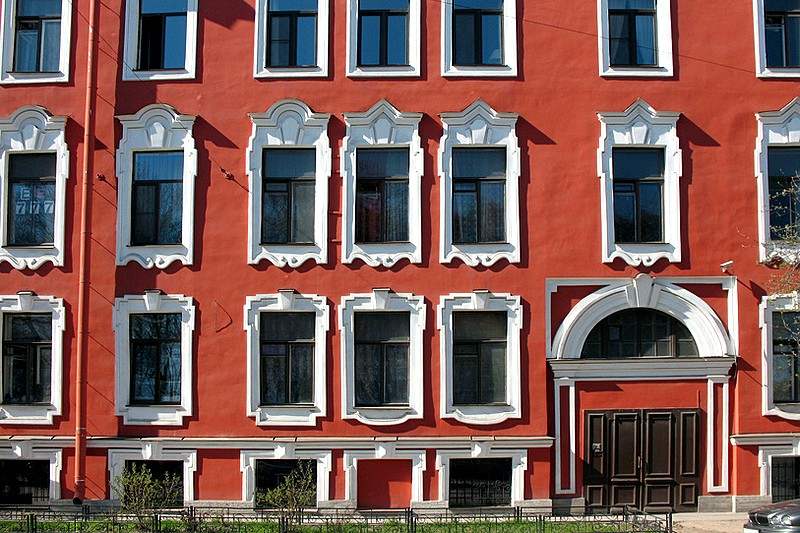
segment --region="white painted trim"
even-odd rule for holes
[[[327,334],[330,322],[329,309],[326,298],[315,295],[296,294],[294,291],[289,290],[276,294],[266,294],[247,297],[244,307],[244,328],[247,333],[247,396],[248,400],[247,409],[248,416],[254,417],[256,424],[260,426],[276,425],[311,426],[316,425],[316,419],[326,415],[326,390]],[[313,401],[311,405],[298,405],[260,406],[260,317],[263,312],[315,312],[315,335],[313,363],[314,372],[313,381]]]
[[[729,408],[729,377],[709,377],[707,384],[707,432],[706,449],[707,453],[706,464],[707,479],[706,484],[708,493],[727,493],[729,489],[729,419],[730,415]],[[715,385],[722,385],[722,403],[720,417],[722,426],[720,435],[717,431],[715,420],[716,414]],[[716,445],[721,450],[720,479],[719,485],[715,481]]]
[[[165,268],[176,261],[188,266],[193,263],[194,241],[194,194],[198,163],[192,129],[196,117],[191,115],[181,115],[173,108],[164,104],[153,104],[143,108],[134,115],[117,116],[122,126],[122,136],[116,155],[118,197],[117,218],[117,265],[124,265],[134,260],[145,268]],[[183,170],[182,242],[178,244],[135,246],[131,244],[132,196],[134,164],[134,153],[143,151],[182,151],[184,155]]]
[[[754,39],[755,49],[755,68],[756,76],[760,78],[795,78],[800,77],[800,68],[796,67],[768,67],[767,64],[765,35],[765,0],[753,0]]]
[[[298,267],[310,259],[319,265],[327,263],[328,182],[331,175],[331,150],[327,130],[330,115],[315,113],[301,100],[287,99],[274,103],[265,114],[249,114],[253,125],[246,156],[249,187],[248,196],[248,264],[257,264],[266,259],[277,267]],[[262,177],[264,148],[281,148],[286,146],[313,148],[316,152],[314,224],[314,242],[310,244],[261,244],[261,233],[263,188]],[[260,4],[267,0],[260,0]]]
[[[424,366],[423,337],[425,327],[426,307],[424,297],[406,293],[395,293],[389,289],[373,289],[372,293],[353,294],[343,297],[339,309],[339,325],[341,336],[341,387],[342,419],[355,419],[367,425],[397,425],[412,419],[419,419],[423,417],[424,394],[423,385]],[[409,380],[408,406],[364,407],[356,407],[355,402],[354,325],[353,314],[365,311],[401,311],[410,313]]]
[[[268,0],[256,0],[255,13],[254,78],[298,78],[327,77],[328,73],[329,19],[329,0],[318,0],[316,20],[316,65],[312,67],[266,67],[268,32],[267,28],[268,12]]]
[[[800,404],[775,404],[774,399],[773,376],[773,355],[772,351],[773,339],[772,335],[773,327],[772,317],[774,312],[800,312],[800,303],[798,293],[782,294],[764,296],[760,305],[760,321],[762,344],[761,376],[762,398],[762,416],[775,416],[789,420],[800,420]]]
[[[611,61],[609,45],[610,39],[610,34],[608,16],[608,0],[598,0],[598,35],[599,75],[605,77],[672,77],[674,73],[671,13],[671,0],[655,0],[656,6],[656,53],[657,65],[652,67],[640,66],[611,66]]]
[[[2,13],[2,25],[0,25],[0,43],[2,43],[2,51],[0,71],[0,84],[22,84],[63,83],[69,81],[69,77],[71,50],[72,16],[73,4],[72,0],[61,0],[61,23],[60,34],[59,67],[58,72],[14,72],[14,63],[15,37],[17,4],[19,0],[8,0],[3,2]]]
[[[420,263],[422,259],[422,241],[421,182],[424,171],[424,161],[418,129],[422,114],[400,112],[386,100],[380,100],[366,113],[345,113],[344,117],[347,128],[340,152],[341,176],[343,181],[342,210],[343,215],[342,226],[343,263],[350,264],[359,259],[368,265],[390,267],[405,258],[411,263]],[[408,242],[386,243],[356,243],[356,210],[357,150],[366,147],[385,148],[398,148],[407,147],[409,160],[408,173]]]
[[[65,234],[65,213],[66,183],[69,177],[69,153],[65,136],[67,117],[51,115],[44,107],[31,105],[22,107],[13,112],[7,119],[0,119],[0,198],[4,198],[0,206],[0,263],[7,262],[17,269],[36,269],[48,262],[58,267],[64,266]],[[8,245],[9,237],[8,233],[9,161],[11,154],[28,153],[47,153],[56,152],[55,174],[54,237],[52,244],[23,247]],[[10,1],[6,6],[15,3]]]
[[[524,317],[521,298],[507,293],[492,293],[488,291],[475,291],[471,293],[455,293],[441,297],[437,310],[437,326],[441,332],[440,337],[440,418],[445,419],[455,419],[465,424],[488,425],[522,417],[521,332]],[[507,313],[506,352],[506,402],[502,405],[454,405],[453,368],[453,311],[502,311]]]
[[[395,442],[391,441],[379,441],[374,443],[373,449],[348,450],[344,449],[343,460],[345,476],[345,501],[353,506],[357,504],[358,496],[357,477],[359,460],[403,459],[412,461],[411,504],[412,506],[423,501],[423,477],[427,467],[425,449],[397,449]]]
[[[779,446],[759,446],[758,455],[758,462],[760,477],[760,496],[772,496],[771,488],[772,466],[773,457],[795,457],[800,455],[800,450],[797,449],[796,443],[791,445]]]
[[[407,30],[407,65],[387,66],[358,66],[358,24],[359,0],[347,0],[346,50],[347,56],[347,76],[355,78],[378,77],[394,78],[399,77],[417,77],[421,75],[420,61],[421,39],[421,0],[408,0],[409,4]]]
[[[197,469],[197,450],[188,450],[166,449],[157,442],[149,442],[141,441],[133,448],[120,449],[116,448],[109,449],[107,462],[110,482],[111,498],[119,501],[121,495],[116,492],[113,480],[122,475],[126,461],[141,460],[168,461],[181,461],[183,465],[183,499],[185,503],[194,502],[194,475]]]
[[[711,377],[727,376],[736,361],[735,357],[720,357],[688,358],[649,357],[600,360],[562,359],[554,359],[548,360],[555,379],[572,379],[580,381],[650,381],[704,379]]]
[[[555,495],[570,495],[576,492],[576,471],[577,443],[576,402],[576,382],[567,378],[556,378],[554,385],[554,407],[555,437],[554,448],[555,491]],[[568,388],[569,401],[568,412],[569,434],[567,440],[569,448],[569,462],[568,466],[569,483],[565,488],[562,484],[562,475],[564,466],[562,462],[562,452],[563,440],[561,422],[562,409],[561,402],[561,388]]]
[[[193,412],[192,390],[194,390],[192,369],[193,357],[193,333],[195,326],[195,307],[192,298],[181,295],[149,294],[143,295],[128,295],[116,299],[113,311],[113,327],[115,334],[116,369],[115,376],[115,414],[122,417],[124,425],[149,425],[178,426],[183,424],[184,417],[191,416]],[[130,374],[131,368],[129,319],[130,315],[148,313],[179,313],[181,317],[181,400],[179,405],[140,405],[130,404]]]
[[[601,129],[598,151],[598,175],[601,179],[601,205],[602,259],[604,263],[612,263],[617,257],[632,266],[651,266],[662,257],[673,263],[681,262],[680,181],[682,173],[682,151],[679,146],[676,125],[681,113],[656,111],[640,97],[623,112],[610,112],[598,113]],[[664,166],[662,200],[663,218],[663,243],[617,243],[614,231],[614,219],[613,148],[618,147],[633,147],[664,148]]]
[[[4,314],[34,313],[43,314],[51,314],[52,318],[51,341],[51,357],[50,400],[49,404],[0,404],[0,426],[11,425],[52,425],[54,417],[62,414],[64,372],[63,371],[63,336],[66,326],[65,308],[61,298],[18,295],[2,295],[0,299],[0,346],[2,346],[3,338],[2,324]],[[0,365],[0,378],[4,369]]]
[[[517,27],[516,0],[504,0],[502,21],[503,51],[504,65],[487,65],[473,66],[453,65],[454,54],[453,45],[453,12],[454,0],[443,0],[441,18],[442,22],[441,31],[442,42],[441,47],[442,53],[441,62],[442,76],[449,77],[515,77],[518,73],[517,46]]]
[[[524,495],[526,482],[525,473],[528,468],[528,449],[499,448],[490,441],[475,442],[468,448],[445,450],[436,450],[436,466],[439,484],[438,491],[440,501],[449,506],[450,459],[503,458],[512,458],[511,497],[510,506],[517,507],[525,501]]]
[[[513,113],[497,113],[484,100],[478,99],[461,112],[440,113],[443,126],[443,131],[438,152],[438,165],[441,178],[440,199],[440,261],[447,264],[459,259],[469,266],[490,266],[505,258],[510,263],[519,263],[521,259],[519,189],[520,165],[520,150],[515,130],[518,115]],[[506,151],[506,180],[505,187],[506,203],[505,207],[506,243],[457,244],[453,242],[452,221],[453,176],[452,171],[452,149],[457,146],[486,147],[504,147]],[[443,3],[443,8],[451,4],[449,0]],[[506,4],[514,3],[506,0]]]
[[[198,29],[198,0],[187,0],[186,27],[185,62],[184,68],[146,71],[138,69],[140,0],[126,0],[125,5],[124,52],[122,67],[122,81],[128,81],[169,80],[194,79],[196,74]]]
[[[244,450],[240,452],[240,467],[242,474],[242,500],[250,505],[254,504],[256,461],[260,459],[283,459],[316,460],[316,498],[317,504],[328,501],[330,493],[330,475],[332,467],[332,452],[323,450],[297,450],[292,443],[278,443],[260,450]]]
[[[61,485],[60,481],[63,462],[63,453],[61,449],[56,449],[51,446],[31,443],[30,441],[23,441],[19,442],[13,442],[8,445],[0,444],[0,459],[5,460],[41,460],[49,462],[49,501],[54,502],[61,499]]]

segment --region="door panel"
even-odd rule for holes
[[[614,413],[612,423],[612,482],[619,483],[627,481],[637,480],[639,476],[639,438],[640,416],[638,412],[629,413]]]

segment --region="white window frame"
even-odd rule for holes
[[[2,326],[4,314],[51,314],[52,318],[51,337],[51,367],[50,404],[30,405],[6,404],[0,403],[0,425],[52,425],[54,417],[62,415],[63,378],[63,335],[66,325],[66,320],[63,299],[46,296],[40,297],[29,291],[23,291],[15,295],[0,295],[0,347],[3,342],[3,330]],[[2,378],[2,368],[0,368],[0,378]]]
[[[144,442],[139,446],[132,448],[115,448],[109,449],[107,462],[110,482],[111,500],[120,501],[122,495],[117,492],[117,487],[114,480],[122,475],[126,461],[146,460],[161,461],[178,461],[183,463],[183,502],[194,502],[194,475],[197,470],[197,450],[164,449],[161,442]]]
[[[61,499],[61,484],[60,480],[63,462],[63,453],[61,449],[56,449],[44,447],[34,444],[29,441],[12,441],[0,446],[0,460],[21,460],[25,461],[38,460],[49,461],[49,498],[50,502],[56,502]]]
[[[474,442],[469,448],[446,450],[436,450],[436,463],[437,475],[439,483],[438,490],[440,501],[449,506],[450,459],[510,458],[512,462],[511,469],[511,498],[509,504],[510,508],[522,505],[525,501],[526,472],[528,468],[528,449],[501,448],[489,441]]]
[[[440,193],[440,263],[451,263],[457,258],[470,266],[491,266],[504,258],[510,263],[519,263],[521,259],[520,234],[520,197],[519,188],[520,166],[520,150],[515,130],[518,115],[513,113],[497,113],[484,100],[478,99],[463,111],[444,113],[440,115],[444,127],[438,154],[438,163],[442,186]],[[452,221],[453,176],[452,171],[452,148],[465,146],[474,147],[504,147],[506,152],[505,209],[506,243],[457,244],[453,242]]]
[[[396,293],[387,288],[376,288],[370,293],[352,294],[342,298],[339,310],[339,325],[341,337],[341,370],[342,418],[355,420],[368,425],[397,425],[412,419],[419,419],[423,417],[424,390],[423,378],[424,374],[423,337],[425,327],[426,305],[423,297],[407,293]],[[355,406],[354,353],[354,313],[364,311],[379,311],[410,312],[409,371],[408,381],[409,385],[408,406],[359,407]]]
[[[523,309],[520,297],[505,293],[493,293],[487,290],[476,290],[471,293],[455,293],[441,297],[437,310],[437,326],[440,331],[440,416],[444,419],[454,419],[462,423],[480,425],[497,424],[507,420],[522,418],[521,352],[521,331],[523,323]],[[454,374],[453,361],[454,332],[453,327],[453,313],[463,311],[504,311],[507,316],[506,347],[506,403],[502,405],[454,405],[453,395],[454,391],[452,382]]]
[[[244,450],[240,452],[240,467],[242,474],[242,501],[251,506],[255,503],[255,485],[256,461],[260,459],[273,460],[316,460],[316,501],[317,507],[329,501],[330,485],[330,475],[332,468],[332,451],[324,451],[297,449],[292,443],[282,443],[266,449]]]
[[[192,132],[195,116],[179,114],[174,108],[164,104],[153,104],[142,108],[136,115],[117,116],[122,125],[123,131],[116,157],[116,165],[118,192],[117,223],[117,265],[124,265],[134,260],[145,268],[165,268],[177,260],[184,265],[192,265],[194,248],[194,194],[197,171],[197,152]],[[138,152],[155,152],[160,151],[183,151],[182,228],[182,242],[178,244],[168,244],[137,246],[131,245],[132,229],[132,194],[134,175],[134,154]]]
[[[608,17],[608,0],[598,0],[598,27],[599,75],[605,77],[672,77],[674,74],[671,11],[671,0],[655,0],[656,6],[656,54],[657,66],[612,66],[611,62],[609,45],[610,41],[610,33]]]
[[[318,264],[327,264],[328,181],[331,175],[331,150],[327,130],[330,115],[313,112],[303,101],[286,98],[273,104],[266,113],[249,115],[253,124],[246,157],[249,184],[248,237],[248,263],[254,265],[266,260],[279,267],[299,267],[305,262],[311,260]],[[314,149],[316,166],[315,173],[314,242],[309,244],[261,244],[261,226],[263,210],[263,182],[262,177],[264,148],[301,147]]]
[[[192,392],[193,388],[193,333],[195,326],[195,307],[192,298],[182,295],[163,294],[160,290],[148,290],[142,295],[128,295],[116,299],[113,311],[113,326],[115,334],[115,344],[116,362],[115,415],[123,417],[123,423],[127,425],[158,425],[171,426],[182,425],[184,418],[193,414]],[[181,402],[176,405],[136,405],[130,403],[131,367],[130,340],[130,324],[129,317],[134,314],[153,314],[156,313],[179,313],[181,317]]]
[[[800,303],[797,292],[788,294],[780,294],[764,296],[760,305],[760,322],[762,342],[762,416],[775,416],[789,420],[800,420],[800,401],[796,404],[775,404],[774,399],[773,370],[773,321],[772,316],[774,312],[800,312]]]
[[[329,0],[317,0],[316,49],[316,65],[311,67],[266,67],[268,31],[267,27],[268,17],[268,0],[257,0],[255,18],[254,78],[295,78],[324,77],[328,76],[329,8]]]
[[[198,28],[198,0],[187,0],[185,58],[185,64],[183,68],[177,69],[151,70],[141,70],[137,69],[139,49],[139,32],[140,0],[127,0],[125,9],[124,60],[122,64],[122,81],[174,80],[187,79],[194,79],[196,75]]]
[[[788,243],[781,241],[772,241],[771,236],[769,178],[769,147],[791,147],[800,148],[800,96],[792,100],[780,110],[755,113],[758,124],[758,133],[754,155],[755,167],[755,175],[757,179],[759,206],[759,258],[763,263],[776,259],[795,263],[800,257],[800,247],[795,243]]]
[[[387,66],[358,66],[358,44],[359,0],[347,0],[347,77],[419,77],[421,73],[420,53],[421,45],[421,0],[409,0],[409,5],[407,31],[407,53],[408,65]]]
[[[800,67],[767,67],[767,54],[765,32],[765,0],[753,0],[754,37],[755,51],[755,64],[756,76],[760,78],[795,78],[800,77]]]
[[[2,6],[2,25],[0,25],[0,43],[2,43],[2,64],[0,68],[0,84],[64,83],[69,81],[72,23],[72,0],[61,0],[61,18],[59,67],[58,72],[14,72],[14,59],[16,30],[16,13],[18,0],[7,0]]]
[[[247,333],[248,343],[247,376],[248,416],[254,417],[257,425],[261,426],[276,425],[311,426],[316,425],[316,419],[326,415],[326,390],[327,334],[330,322],[329,309],[326,298],[312,294],[298,294],[292,289],[281,290],[276,294],[266,294],[247,297],[244,309],[244,328]],[[271,312],[315,312],[314,338],[313,377],[313,405],[294,405],[260,406],[260,355],[260,315]]]
[[[517,0],[503,0],[502,32],[503,40],[502,47],[505,63],[501,65],[466,66],[453,64],[454,53],[453,44],[453,8],[455,0],[445,0],[441,1],[442,9],[442,27],[441,31],[442,37],[441,50],[442,48],[441,68],[443,77],[516,77],[518,73],[517,42]]]
[[[8,119],[0,119],[0,199],[0,263],[7,262],[17,269],[36,269],[48,262],[58,267],[64,266],[65,230],[65,207],[66,185],[69,175],[69,153],[65,136],[66,116],[52,116],[45,108],[31,105],[22,107],[13,112]],[[56,153],[55,175],[54,237],[52,245],[34,246],[8,246],[9,159],[11,154],[27,154]]]
[[[630,266],[651,266],[662,257],[673,264],[681,261],[680,179],[682,174],[682,151],[679,146],[676,125],[681,113],[656,111],[642,99],[638,99],[623,112],[610,112],[598,113],[601,129],[598,151],[598,175],[601,181],[602,263],[611,263],[619,257]],[[664,243],[615,243],[614,214],[613,149],[629,147],[661,148],[664,152],[663,188],[662,192],[663,234]]]
[[[424,161],[418,129],[422,114],[400,112],[386,100],[380,100],[366,113],[345,113],[346,135],[343,140],[340,154],[343,185],[342,208],[343,216],[342,231],[343,255],[342,262],[349,264],[360,258],[366,265],[390,267],[405,258],[412,264],[422,262],[421,200],[421,182],[424,171]],[[409,165],[408,170],[408,225],[408,242],[396,243],[355,243],[356,230],[357,150],[364,147],[387,148],[408,148]]]

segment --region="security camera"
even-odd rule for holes
[[[727,261],[720,264],[720,268],[721,268],[723,273],[727,273],[732,268],[734,264],[734,260],[729,260],[731,261]]]

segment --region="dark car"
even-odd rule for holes
[[[749,520],[744,526],[744,533],[756,532],[771,533],[769,532],[782,533],[800,533],[800,499],[796,500],[791,500],[764,506],[754,509],[749,512]]]

